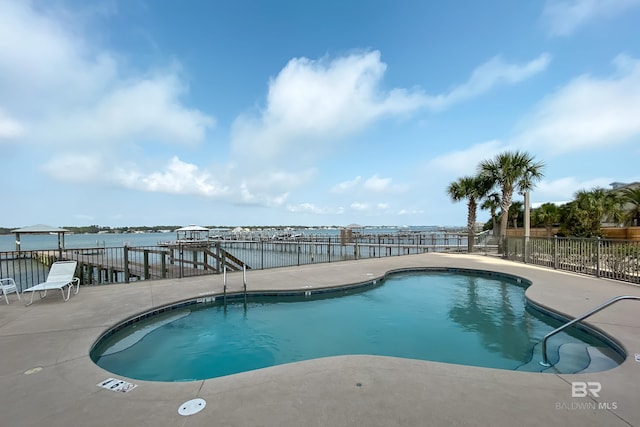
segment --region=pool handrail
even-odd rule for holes
[[[560,332],[570,326],[587,318],[592,315],[617,302],[623,300],[640,300],[640,296],[626,295],[622,295],[613,298],[598,306],[592,309],[586,313],[562,325],[544,336],[542,340],[542,361],[539,363],[543,366],[548,367],[552,366],[550,365],[547,355],[547,340],[552,336]]]

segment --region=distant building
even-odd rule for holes
[[[613,191],[617,191],[622,190],[626,188],[636,188],[640,187],[640,182],[626,183],[618,182],[614,182],[609,184],[612,188],[610,189]]]

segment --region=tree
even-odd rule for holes
[[[589,191],[581,190],[576,193],[573,201],[568,204],[567,212],[562,225],[563,230],[568,234],[579,237],[595,237],[601,235],[601,225],[603,221],[617,221],[621,219],[621,201],[617,194],[611,191],[598,187]]]
[[[482,205],[480,207],[484,210],[489,210],[490,212],[492,223],[492,228],[494,235],[497,229],[496,224],[496,215],[497,209],[501,206],[500,196],[497,192],[493,192],[484,197]]]
[[[629,226],[640,226],[640,186],[635,188],[624,188],[620,195],[621,202],[625,205],[625,211],[624,216],[625,224]],[[630,207],[626,208],[628,204]]]
[[[497,186],[500,188],[501,196],[500,234],[499,234],[501,251],[505,248],[503,241],[506,232],[509,218],[508,213],[512,202],[512,198],[515,190],[522,193],[530,191],[543,176],[544,163],[534,161],[534,157],[525,152],[515,151],[513,152],[506,152],[499,154],[493,159],[484,161],[480,163],[479,168],[480,174],[486,177]]]
[[[519,221],[524,218],[524,206],[523,202],[518,201],[514,201],[509,209],[509,217],[513,223],[513,228],[516,229],[518,228],[518,223],[523,221]]]
[[[547,233],[547,237],[551,237],[552,229],[554,225],[560,222],[560,209],[555,204],[551,203],[544,203],[539,207],[532,212],[532,222],[536,225],[542,226],[546,229]]]
[[[478,201],[485,196],[492,186],[492,182],[482,176],[465,176],[449,184],[447,188],[447,192],[451,199],[456,202],[466,199],[468,208],[467,229],[468,251],[470,254],[472,252],[475,238],[475,227]]]

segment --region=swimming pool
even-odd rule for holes
[[[544,335],[562,323],[528,306],[524,294],[527,283],[516,278],[493,274],[455,270],[390,272],[384,279],[350,289],[344,289],[315,295],[271,296],[249,296],[248,301],[230,298],[226,305],[219,299],[195,304],[188,302],[127,321],[103,335],[90,350],[91,359],[105,370],[131,378],[156,381],[185,381],[212,378],[292,362],[336,355],[363,354],[390,356],[505,369],[542,372],[539,343]],[[550,361],[563,373],[609,369],[624,360],[621,351],[593,335],[574,329],[568,334],[560,333],[549,342]]]

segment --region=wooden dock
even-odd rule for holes
[[[76,274],[81,280],[81,284],[95,284],[125,282],[169,278],[179,278],[210,274],[221,273],[225,265],[229,271],[238,271],[244,268],[251,269],[245,263],[222,249],[216,248],[215,252],[208,247],[197,247],[193,246],[176,248],[167,247],[159,248],[138,248],[126,246],[122,248],[64,249],[61,253],[49,251],[34,251],[32,257],[39,262],[49,267],[59,259],[74,260],[78,263]]]

